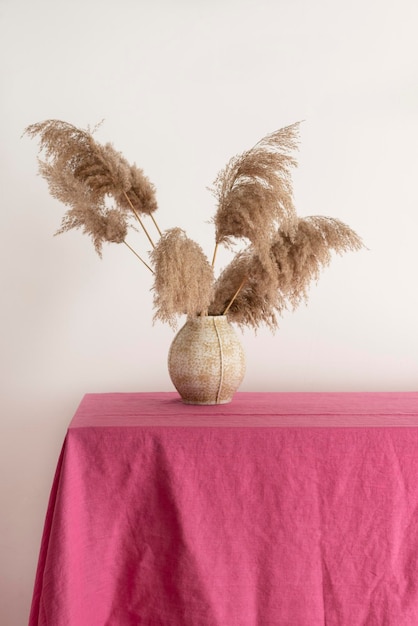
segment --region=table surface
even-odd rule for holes
[[[296,393],[268,392],[259,393],[249,392],[238,392],[231,403],[222,405],[200,406],[183,404],[177,393],[169,392],[159,393],[116,393],[86,394],[70,424],[70,428],[117,426],[161,426],[165,427],[180,426],[201,427],[210,426],[219,427],[240,426],[244,427],[335,426],[418,426],[418,392],[382,392],[378,393],[364,392],[329,393],[313,392]]]
[[[238,393],[229,404],[209,407],[184,405],[175,393],[131,393],[86,394],[69,426],[56,471],[44,527],[29,626],[324,626],[417,626],[418,618],[418,393]]]

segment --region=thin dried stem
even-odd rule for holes
[[[158,232],[160,237],[162,236],[162,232],[159,227],[152,213],[151,212],[150,216]]]
[[[145,226],[136,210],[133,205],[126,192],[124,191],[123,193],[135,216],[141,226],[153,248],[154,249],[155,249],[155,245]]]
[[[152,274],[154,274],[154,272],[152,269],[137,252],[124,240],[123,243],[128,247],[130,251],[132,251],[135,256],[145,265]]]
[[[248,280],[248,276],[244,276],[238,288],[223,313],[223,315],[227,315],[228,312],[231,306],[239,294],[241,290],[247,281]]]
[[[212,264],[211,262],[212,268],[214,268],[215,264],[215,263],[217,252],[219,245],[220,244],[216,243],[215,246],[212,259]]]

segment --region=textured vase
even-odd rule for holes
[[[242,382],[245,371],[245,355],[239,338],[225,316],[203,316],[189,319],[176,335],[169,350],[168,361],[169,375],[184,403],[208,405],[229,403]]]

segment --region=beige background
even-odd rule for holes
[[[125,248],[107,247],[100,262],[87,238],[76,231],[54,239],[64,208],[49,196],[45,182],[36,175],[37,143],[20,137],[27,124],[56,117],[83,127],[105,120],[96,137],[110,142],[144,170],[158,188],[159,224],[164,228],[180,225],[211,255],[213,248],[212,216],[215,202],[207,188],[230,157],[252,146],[266,133],[303,119],[298,169],[295,175],[295,200],[300,215],[323,214],[343,219],[362,235],[369,251],[338,257],[312,290],[309,305],[285,316],[275,337],[266,330],[242,334],[248,365],[242,390],[412,390],[418,387],[417,192],[418,151],[417,28],[418,9],[415,0],[316,0],[210,0],[70,0],[0,0],[1,126],[1,303],[0,532],[0,624],[7,626],[26,625],[46,505],[55,466],[69,420],[85,392],[172,390],[165,363],[173,332],[160,324],[152,325],[151,277]],[[138,234],[137,247],[147,250],[147,242]]]

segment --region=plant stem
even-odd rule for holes
[[[247,276],[244,276],[237,290],[232,298],[229,303],[227,307],[223,313],[223,315],[226,315],[228,311],[240,292],[248,278]]]
[[[215,244],[215,246],[212,261],[212,268],[214,268],[216,256],[218,248],[218,243]]]
[[[150,213],[150,216],[158,232],[160,237],[162,236],[162,233],[152,213]]]
[[[154,274],[153,270],[152,269],[140,256],[125,240],[123,242],[147,268]]]
[[[128,196],[126,192],[124,190],[124,195],[130,206],[134,214],[141,226],[153,248],[155,248],[155,245],[148,232],[139,215]]]

